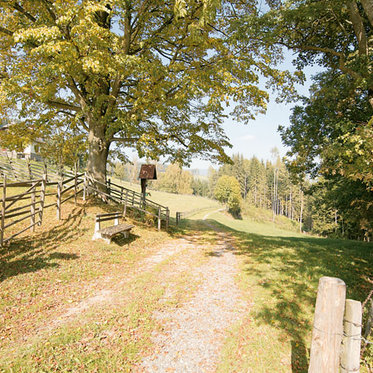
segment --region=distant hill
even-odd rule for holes
[[[208,169],[187,169],[187,171],[191,172],[193,176],[197,177],[201,177],[204,178],[208,176]]]

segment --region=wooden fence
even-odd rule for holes
[[[0,246],[3,246],[16,236],[28,230],[35,231],[35,226],[42,224],[43,214],[45,209],[56,206],[58,219],[61,219],[61,205],[74,197],[77,204],[77,195],[83,192],[82,184],[84,180],[82,178],[83,174],[77,174],[67,179],[63,179],[57,182],[47,182],[47,173],[42,174],[42,178],[28,181],[13,182],[9,183],[6,175],[4,180],[0,187],[2,192],[1,205],[0,228]],[[6,231],[10,228],[20,224],[29,218],[31,223],[24,228],[24,224],[10,236],[6,238]],[[9,188],[26,188],[26,190],[16,195],[9,193]],[[45,199],[49,196],[56,197],[56,201],[46,204]],[[47,187],[57,188],[51,191],[47,191]],[[20,201],[23,205],[18,205]],[[70,195],[66,196],[69,191]]]
[[[94,193],[95,194],[104,200],[111,200],[119,204],[124,205],[124,217],[126,214],[128,209],[132,209],[154,217],[157,221],[158,230],[161,230],[162,220],[165,224],[167,230],[169,226],[170,216],[169,208],[156,203],[146,198],[144,199],[142,194],[126,188],[118,184],[112,183],[110,179],[105,183],[100,182],[94,179],[87,173],[85,175],[84,189],[85,188],[84,196],[90,193]],[[103,190],[96,188],[101,185]]]
[[[176,212],[176,224],[177,226],[180,222],[180,221],[198,213],[200,213],[206,211],[206,212],[211,210],[213,208],[211,207],[203,207],[205,208],[195,209],[183,212]]]
[[[341,279],[329,277],[322,277],[319,282],[315,311],[310,356],[309,373],[318,373],[359,372],[360,366],[360,348],[362,339],[361,335],[362,323],[362,307],[360,302],[354,300],[346,299],[346,285]]]
[[[22,159],[12,158],[8,156],[6,152],[0,152],[0,176],[7,176],[8,180],[16,181],[35,180],[42,178],[44,174],[47,174],[47,181],[58,181],[65,177],[70,177],[74,176],[74,171],[67,168],[60,168],[54,165],[48,165],[48,166],[44,163],[35,161],[28,159]]]
[[[13,238],[29,229],[34,233],[36,225],[41,225],[44,209],[56,206],[57,219],[61,219],[61,205],[72,198],[77,202],[77,196],[82,192],[84,201],[87,195],[94,193],[106,201],[111,200],[124,206],[124,214],[131,208],[153,217],[158,221],[158,229],[161,230],[162,222],[166,223],[164,228],[168,229],[170,216],[169,209],[148,199],[143,199],[141,194],[114,183],[108,180],[105,184],[95,180],[86,173],[77,173],[77,167],[74,172],[61,172],[42,164],[28,162],[21,160],[8,159],[7,163],[2,162],[4,157],[0,156],[0,172],[4,177],[4,181],[0,186],[3,195],[0,201],[1,205],[0,228],[0,246],[3,246]],[[20,229],[8,237],[4,234],[9,228],[21,223],[30,217],[30,224],[25,228],[23,223]],[[15,187],[26,187],[26,191],[9,196],[8,190]],[[55,196],[57,200],[46,205],[44,199],[49,196]],[[22,200],[23,206],[14,206]],[[55,190],[46,192],[47,187]],[[21,178],[25,179],[21,181],[13,181]],[[103,187],[101,191],[100,185]]]

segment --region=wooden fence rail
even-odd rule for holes
[[[346,285],[341,279],[330,277],[322,277],[319,281],[316,303],[312,336],[310,356],[309,373],[318,373],[359,372],[360,364],[361,329],[362,317],[362,308],[360,302],[348,299],[346,301]]]
[[[69,174],[69,178],[58,182],[47,182],[47,174],[45,171],[41,179],[37,180],[10,182],[12,183],[8,183],[7,176],[4,176],[4,181],[1,187],[2,192],[1,207],[0,232],[0,246],[2,246],[15,237],[29,229],[34,232],[36,227],[42,224],[44,209],[56,206],[58,219],[61,219],[61,208],[62,204],[75,197],[75,204],[77,201],[77,195],[83,192],[82,184],[83,184],[82,174],[75,173],[73,177]],[[23,221],[30,218],[30,225],[21,228],[9,237],[5,237],[5,231],[11,227],[23,222]],[[8,190],[15,187],[22,187],[27,189],[15,195],[8,195]],[[45,205],[46,196],[55,196],[57,201]],[[56,191],[47,193],[46,187],[56,187]],[[27,201],[31,201],[18,206],[17,203]]]
[[[87,172],[84,178],[84,193],[83,191],[84,199],[90,192],[95,194],[104,200],[111,200],[116,203],[124,205],[124,213],[125,215],[128,209],[134,209],[136,210],[154,217],[158,220],[158,229],[161,230],[162,221],[165,222],[165,228],[168,230],[170,218],[170,213],[168,208],[148,199],[143,199],[142,194],[124,187],[120,185],[113,183],[110,179],[105,183],[96,180],[90,175]],[[97,186],[103,186],[102,190],[98,189]]]
[[[73,198],[77,204],[77,195],[83,192],[83,201],[91,191],[106,200],[110,200],[123,205],[126,212],[129,207],[150,215],[154,217],[158,220],[158,229],[161,229],[162,222],[165,222],[166,229],[168,230],[170,214],[168,208],[147,199],[143,199],[140,193],[125,188],[109,181],[105,184],[95,180],[87,174],[78,173],[76,166],[73,174],[69,173],[60,173],[57,180],[48,179],[47,167],[38,164],[34,167],[32,163],[28,162],[26,169],[27,178],[22,180],[18,177],[14,177],[16,167],[10,162],[10,171],[2,168],[2,160],[0,155],[0,172],[4,171],[4,181],[0,188],[2,191],[0,225],[0,247],[15,237],[29,229],[34,232],[36,226],[42,224],[44,209],[56,206],[57,210],[57,218],[61,220],[62,210],[61,212],[62,204]],[[22,222],[27,219],[30,219],[30,225],[25,228],[23,224],[21,229],[13,234],[9,237],[5,237],[5,231],[9,228],[14,226]],[[7,189],[17,187],[27,188],[16,195],[7,195]],[[56,196],[56,201],[51,203],[46,204],[45,199],[50,196]],[[103,185],[106,192],[97,188],[97,185]],[[47,187],[52,187],[56,190],[52,192],[46,190]],[[11,183],[7,178],[10,173]],[[22,206],[15,205],[22,201]],[[38,179],[33,178],[38,175]]]
[[[36,225],[41,225],[43,213],[45,197],[46,179],[45,177],[41,180],[29,182],[15,183],[7,183],[7,178],[5,175],[2,187],[3,194],[1,202],[0,241],[0,247],[15,237],[29,229],[34,233]],[[5,237],[5,230],[24,221],[25,219],[30,219],[30,224],[8,237]],[[7,188],[20,187],[18,186],[29,187],[26,191],[17,195],[7,197]],[[17,202],[28,199],[32,202],[10,209],[10,207],[15,206]],[[16,217],[18,219],[11,220]],[[6,221],[10,221],[7,224]]]

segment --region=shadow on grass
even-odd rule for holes
[[[60,265],[55,261],[64,260],[74,260],[80,257],[75,254],[60,252],[55,251],[63,244],[65,245],[76,240],[86,233],[87,229],[77,229],[81,224],[85,211],[78,207],[72,210],[68,217],[63,220],[63,223],[55,226],[50,231],[37,233],[32,236],[23,237],[10,243],[9,247],[0,248],[0,282],[12,277],[25,273],[35,272],[44,268],[53,267],[57,267]]]
[[[372,273],[373,261],[373,244],[361,242],[310,237],[291,237],[291,231],[288,237],[269,236],[239,231],[223,225],[213,220],[191,222],[192,233],[198,227],[205,225],[204,238],[208,240],[220,239],[221,232],[228,232],[235,240],[235,254],[243,258],[245,264],[244,271],[248,279],[259,290],[266,300],[256,302],[256,311],[253,316],[259,324],[267,324],[275,327],[290,340],[292,353],[291,360],[292,371],[299,373],[307,372],[307,365],[309,338],[312,327],[312,318],[316,297],[319,278],[323,276],[339,277],[347,284],[347,298],[363,301],[371,289],[371,285],[368,280]],[[188,231],[188,225],[184,224],[184,233]]]
[[[116,243],[117,245],[122,247],[126,246],[130,246],[130,244],[140,238],[140,236],[132,233],[131,232],[128,238],[126,238],[122,235],[118,235],[114,237],[112,241]]]

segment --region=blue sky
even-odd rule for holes
[[[282,144],[280,136],[277,130],[278,126],[282,125],[286,127],[290,125],[289,118],[291,114],[291,109],[297,103],[285,104],[286,103],[278,104],[275,101],[275,95],[271,94],[266,114],[258,115],[255,120],[246,125],[235,122],[229,118],[226,119],[223,126],[228,137],[233,147],[227,150],[227,154],[230,155],[239,153],[249,159],[255,156],[260,159],[267,160],[271,160],[271,151],[275,146],[279,151],[281,157],[284,156],[287,150]],[[308,91],[311,84],[311,76],[323,70],[318,66],[313,66],[305,68],[306,81],[304,85],[297,85],[298,92],[302,95],[308,95]],[[192,163],[191,168],[206,169],[211,165],[216,168],[220,166],[206,161],[196,160]],[[286,53],[284,62],[281,67],[285,69],[294,70],[291,62],[294,58],[290,53]]]
[[[226,149],[228,155],[240,153],[248,160],[254,156],[261,160],[271,160],[271,150],[275,147],[279,150],[280,156],[284,156],[287,150],[282,144],[280,136],[277,131],[279,124],[286,127],[290,125],[289,118],[291,114],[291,108],[295,106],[296,102],[289,104],[284,103],[280,104],[275,103],[275,94],[270,94],[270,100],[268,104],[266,114],[261,114],[247,124],[238,123],[229,118],[225,120],[223,127],[233,147]],[[306,79],[304,85],[297,85],[297,90],[299,94],[307,96],[309,88],[312,83],[311,76],[323,70],[322,68],[316,65],[305,68],[304,72]],[[190,166],[191,169],[196,169],[205,170],[212,166],[218,169],[219,165],[197,159],[195,159]],[[290,52],[286,52],[284,61],[281,65],[281,68],[293,71],[295,67],[291,64],[294,57]],[[129,153],[130,159],[137,158],[136,153]],[[229,113],[232,108],[228,108]]]

